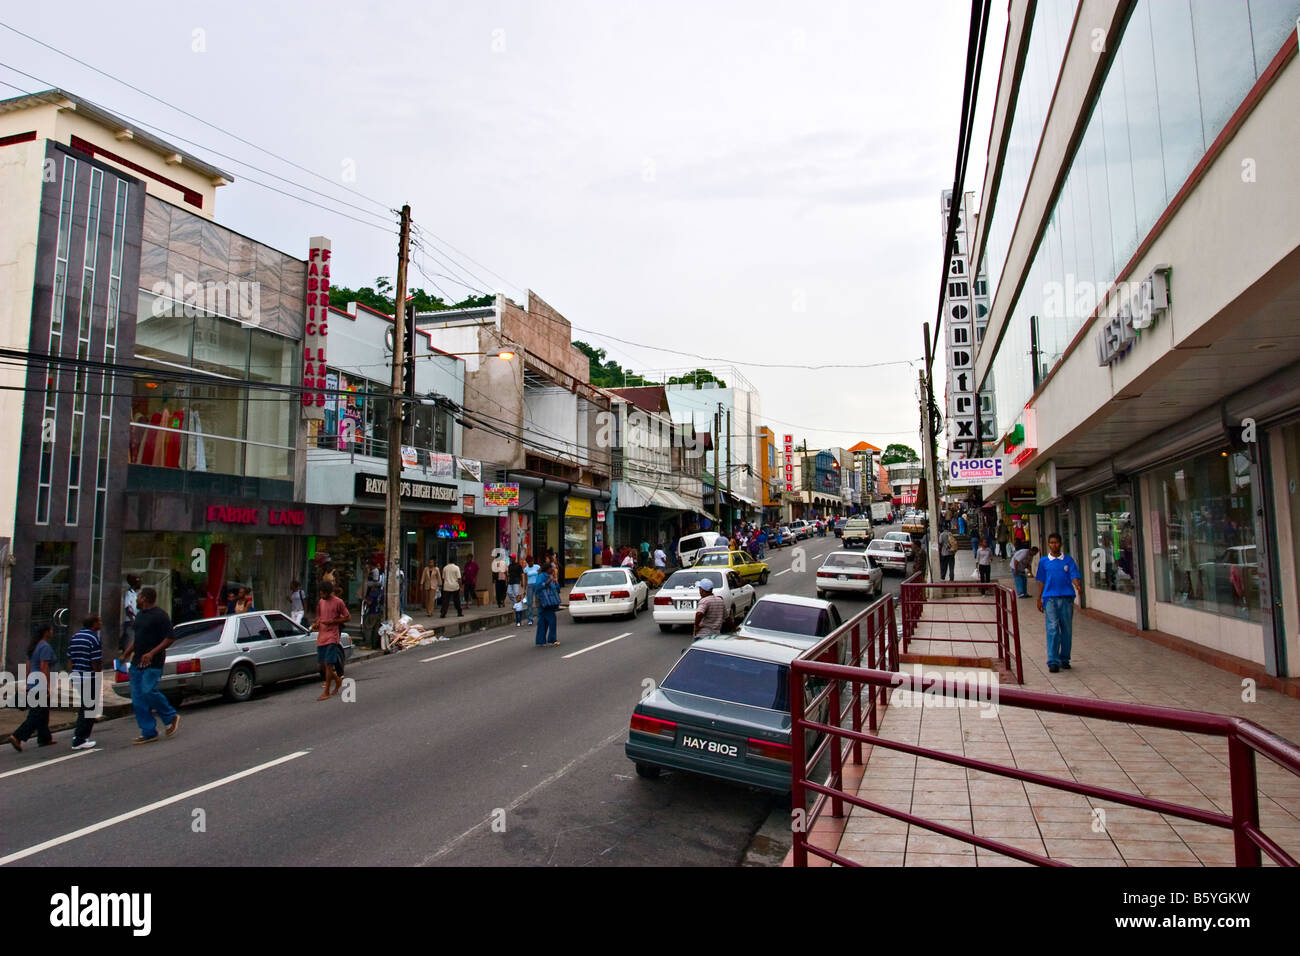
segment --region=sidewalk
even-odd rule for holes
[[[1233,865],[1232,836],[1225,830],[879,748],[867,755],[858,792],[863,798],[1075,865],[1128,866]],[[919,706],[914,695],[896,690],[881,724],[881,737],[1202,808],[1230,813],[1227,743],[1224,739],[1005,707],[989,717],[990,708]],[[1290,740],[1300,740],[1300,701],[1261,687],[1254,702],[1244,702],[1241,677],[1078,613],[1074,615],[1072,669],[1053,674],[1047,671],[1044,619],[1030,598],[1019,601],[1021,645],[1025,660],[1025,689],[1229,714],[1247,718]],[[839,853],[865,865],[976,866],[1028,865],[881,815],[854,808],[843,824]],[[1260,757],[1257,761],[1262,829],[1293,856],[1300,855],[1300,779]],[[979,623],[924,625],[919,633],[934,635],[935,654],[945,641],[961,654],[961,639],[992,629]],[[957,604],[941,616],[989,619],[988,609]],[[975,562],[969,551],[959,557],[954,578],[968,581]],[[994,558],[993,578],[1009,584],[1008,561]],[[841,822],[821,819],[816,829],[827,835]],[[815,842],[834,846],[834,837],[823,836]],[[918,653],[926,645],[913,640],[910,651]]]

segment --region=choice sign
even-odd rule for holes
[[[948,476],[951,483],[962,484],[986,484],[1000,482],[1004,476],[1004,459],[1000,457],[950,460],[948,464]]]

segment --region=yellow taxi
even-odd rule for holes
[[[698,553],[693,568],[709,568],[728,567],[736,572],[744,583],[764,585],[769,580],[770,570],[767,564],[752,557],[747,552],[720,549],[710,549]]]

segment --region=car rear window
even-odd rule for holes
[[[729,552],[721,551],[707,551],[697,556],[697,566],[716,565],[728,566],[731,560]]]
[[[824,609],[815,607],[770,600],[761,600],[753,607],[743,626],[809,636],[824,636],[830,632],[829,617]]]
[[[689,570],[680,570],[673,573],[663,584],[663,588],[676,588],[695,587],[700,580],[709,579],[715,588],[721,587],[723,583],[723,576],[721,572],[705,572]]]
[[[728,654],[693,649],[687,651],[661,684],[662,688],[756,707],[789,712],[788,688],[789,676],[787,666]]]
[[[574,587],[592,587],[618,585],[624,585],[628,583],[626,573],[621,570],[603,570],[599,571],[589,571],[582,573]]]
[[[209,645],[219,642],[225,626],[225,621],[210,621],[180,625],[174,628],[175,640],[172,647],[193,649],[200,646]]]
[[[860,569],[867,567],[867,560],[864,554],[831,554],[826,560],[823,567],[838,567]]]

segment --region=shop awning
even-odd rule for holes
[[[724,490],[727,495],[734,499],[747,505],[752,508],[758,507],[756,500],[734,491],[726,491]]]
[[[617,508],[622,509],[632,509],[654,507],[686,512],[694,512],[698,509],[672,490],[655,488],[642,484],[620,480],[618,487],[618,499]]]

